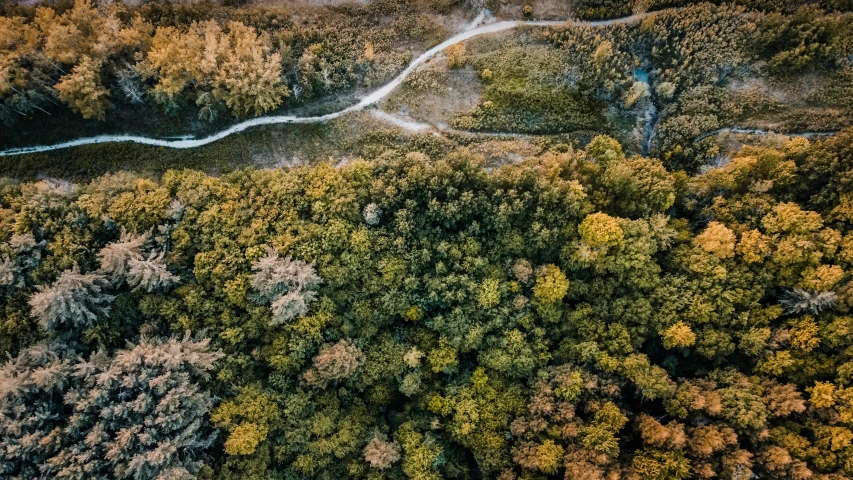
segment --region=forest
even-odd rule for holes
[[[23,115],[51,113],[61,103],[84,119],[105,119],[110,108],[148,106],[169,114],[190,108],[200,120],[211,122],[223,116],[234,117],[258,116],[285,104],[300,104],[325,94],[357,85],[370,86],[381,84],[408,62],[407,44],[415,45],[444,35],[444,29],[426,14],[418,2],[376,1],[365,6],[347,5],[335,9],[305,8],[298,11],[302,18],[295,20],[291,8],[256,6],[237,8],[210,2],[188,3],[150,2],[135,7],[112,1],[95,4],[90,0],[63,0],[43,6],[27,7],[5,1],[0,4],[0,120],[11,126]]]
[[[461,149],[438,159],[393,150],[337,168],[327,164],[272,170],[242,169],[219,177],[192,170],[171,170],[158,179],[117,172],[78,184],[53,179],[2,182],[2,349],[12,357],[0,368],[0,467],[8,478],[412,478],[589,479],[785,478],[838,480],[853,477],[853,296],[849,273],[853,267],[853,129],[824,140],[792,139],[776,148],[745,146],[729,164],[694,177],[668,169],[657,159],[625,155],[618,141],[599,135],[582,150],[569,147],[497,169],[485,169],[482,157]]]
[[[0,479],[269,480],[477,480],[853,480],[853,4],[846,0],[799,1],[574,0],[571,17],[582,21],[647,15],[632,23],[532,26],[452,45],[412,74],[376,110],[390,114],[458,101],[442,128],[417,133],[381,127],[371,110],[318,125],[244,132],[193,151],[112,142],[0,159]],[[385,84],[421,53],[487,10],[499,20],[551,19],[562,6],[551,1],[383,0],[329,5],[273,1],[113,2],[59,0],[35,5],[0,0],[0,149],[43,135],[75,134],[77,119],[106,130],[138,123],[168,130],[179,117],[196,130],[275,112],[307,111]],[[277,143],[316,151],[300,161],[259,162],[251,147]],[[740,126],[767,131],[725,136],[719,131]]]

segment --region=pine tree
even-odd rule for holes
[[[213,397],[200,389],[197,382],[206,378],[221,354],[209,351],[209,339],[193,339],[187,334],[182,339],[174,338],[164,341],[142,338],[139,344],[118,353],[108,361],[104,358],[78,362],[75,368],[75,380],[78,386],[66,395],[66,403],[74,410],[64,433],[77,440],[57,455],[54,462],[62,467],[56,472],[95,471],[105,476],[146,479],[165,478],[189,478],[202,466],[196,457],[215,441],[215,434],[208,433],[206,416],[214,402]]]
[[[275,323],[284,323],[290,320],[301,317],[307,314],[309,309],[309,305],[316,299],[317,293],[314,291],[308,291],[292,290],[280,296],[272,302],[271,307]]]
[[[99,61],[84,56],[81,62],[75,66],[70,74],[63,76],[55,87],[59,94],[60,99],[67,104],[72,110],[81,114],[84,119],[96,118],[103,121],[107,110],[112,106],[106,98],[110,92],[101,84],[100,75],[101,65]]]
[[[63,271],[51,286],[38,286],[38,292],[31,297],[29,303],[32,309],[31,314],[38,319],[43,328],[54,333],[62,328],[76,329],[89,327],[99,316],[108,314],[110,308],[110,304],[114,297],[102,292],[103,276],[96,274],[81,274],[75,266],[73,269]]]
[[[133,235],[123,232],[119,241],[107,244],[99,253],[102,271],[108,274],[113,282],[119,284],[125,281],[133,290],[143,290],[149,292],[159,289],[165,289],[178,282],[180,278],[170,273],[164,260],[164,252],[150,252],[146,258],[140,251],[148,239],[148,235]],[[161,227],[164,233],[163,237],[168,237],[168,227]]]
[[[115,478],[154,479],[193,478],[203,463],[198,459],[216,438],[208,426],[207,415],[214,402],[213,397],[199,387],[198,382],[208,378],[211,369],[222,354],[210,351],[208,339],[191,338],[188,334],[181,339],[172,338],[165,341],[142,338],[139,343],[111,357],[102,351],[83,359],[62,344],[40,345],[24,351],[15,359],[0,368],[0,473],[12,478]]]
[[[44,241],[36,242],[33,234],[13,234],[8,243],[9,256],[0,257],[0,287],[7,287],[1,290],[0,293],[7,294],[11,291],[24,285],[27,271],[37,266],[41,261],[41,254],[46,242]]]
[[[808,312],[816,315],[822,311],[833,307],[838,298],[836,292],[811,292],[799,289],[794,289],[785,292],[780,298],[780,302],[788,314],[799,314]]]
[[[164,253],[151,252],[147,258],[131,258],[128,263],[127,283],[135,290],[143,290],[149,292],[159,289],[164,289],[170,287],[181,279],[168,271],[164,258]]]
[[[117,282],[121,281],[128,275],[130,261],[141,258],[141,250],[146,241],[146,235],[134,235],[123,231],[118,242],[113,242],[106,245],[99,253],[100,267],[102,271],[109,275],[112,281]]]
[[[10,286],[14,284],[16,279],[16,270],[14,262],[8,258],[0,258],[0,286]]]
[[[41,468],[61,448],[63,437],[61,429],[63,424],[64,396],[72,380],[75,355],[64,344],[38,344],[20,352],[18,356],[0,366],[0,475],[4,478],[45,478]]]

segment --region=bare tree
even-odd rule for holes
[[[117,74],[118,79],[117,82],[119,89],[124,95],[128,102],[138,104],[145,104],[144,98],[145,93],[142,87],[141,78],[137,72],[131,68],[120,70]]]

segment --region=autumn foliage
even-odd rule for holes
[[[598,136],[585,148],[551,152],[490,171],[466,148],[438,157],[389,151],[371,161],[278,170],[240,170],[216,178],[190,170],[170,171],[157,180],[119,173],[77,185],[55,180],[0,183],[0,205],[11,220],[0,242],[3,350],[12,356],[0,370],[0,447],[4,453],[3,475],[25,477],[46,472],[73,476],[86,467],[103,476],[231,478],[524,478],[609,479],[765,478],[834,480],[853,476],[853,371],[850,272],[853,246],[846,210],[853,191],[841,178],[852,166],[848,131],[822,141],[793,140],[777,148],[744,147],[730,163],[694,177],[668,172],[657,159],[627,157],[618,141]]]

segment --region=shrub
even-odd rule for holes
[[[465,43],[457,43],[452,45],[451,45],[444,50],[444,54],[446,58],[447,67],[453,69],[463,67],[467,61]]]

